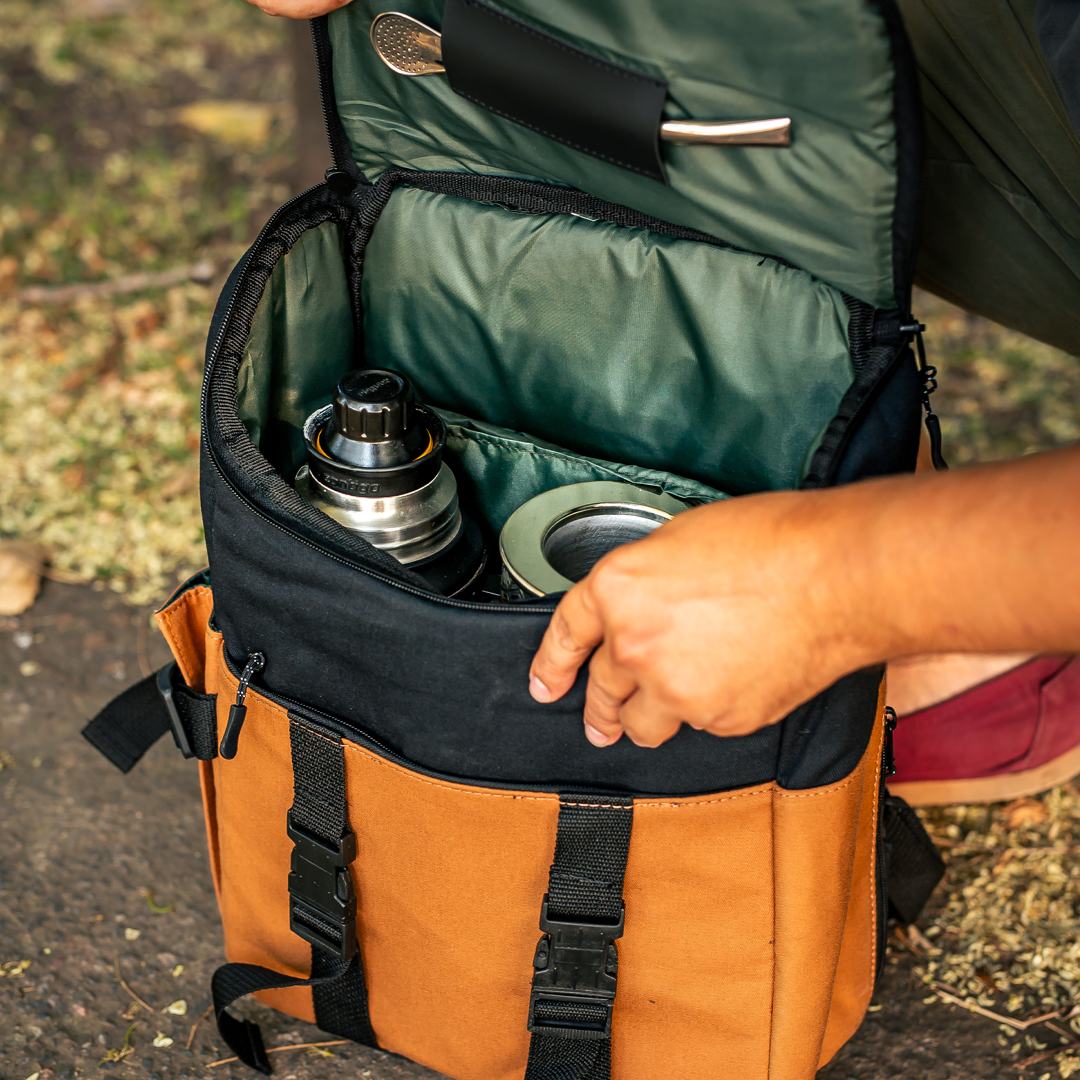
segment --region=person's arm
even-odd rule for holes
[[[614,743],[624,732],[639,745],[656,746],[675,734],[682,722],[721,735],[745,734],[774,722],[848,672],[897,657],[931,652],[1080,652],[1080,446],[1001,464],[863,482],[833,489],[745,496],[686,511],[645,539],[611,551],[560,603],[530,668],[530,691],[539,702],[554,701],[569,690],[581,665],[591,656],[585,710],[586,734],[597,746]]]
[[[352,0],[247,0],[268,15],[280,16],[297,19],[313,18],[330,12],[347,5]]]

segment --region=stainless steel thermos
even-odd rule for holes
[[[304,499],[423,577],[436,591],[453,596],[469,591],[480,577],[486,558],[479,528],[459,510],[456,478],[442,458],[446,437],[445,425],[437,414],[417,402],[411,384],[403,375],[384,369],[354,369],[340,379],[332,402],[308,416],[303,434],[308,456],[296,475],[294,487]]]

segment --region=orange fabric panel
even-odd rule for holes
[[[185,592],[169,606],[156,613],[156,619],[163,635],[166,639],[187,685],[198,692],[204,692],[206,659],[204,642],[206,630],[213,607],[212,589],[205,586],[198,586]]]
[[[218,757],[212,761],[216,837],[219,860],[219,903],[224,930],[226,955],[230,961],[256,964],[302,978],[310,977],[311,945],[290,931],[287,883],[293,845],[286,832],[286,815],[293,802],[293,778],[288,713],[252,690],[246,697],[247,712],[236,757],[231,762]],[[207,633],[212,690],[217,693],[218,736],[222,736],[238,682],[224,664],[221,634]],[[299,1018],[314,1023],[311,988],[303,987],[261,991],[257,996],[267,1004]]]
[[[833,997],[833,986],[846,928],[856,860],[857,828],[866,788],[876,786],[877,765],[872,746],[852,772],[839,783],[805,791],[776,790],[774,800],[775,972],[770,1080],[811,1080],[817,1070]],[[863,842],[872,842],[873,834],[862,836]]]
[[[370,1018],[381,1046],[461,1080],[521,1080],[530,1043],[526,1026],[534,951],[540,938],[539,916],[555,842],[559,803],[557,795],[488,789],[435,780],[406,770],[346,741],[346,771],[351,823],[357,838],[358,857],[353,869],[358,894],[359,934],[368,990]]]
[[[768,1076],[773,946],[772,813],[773,784],[736,792],[677,800],[637,800],[624,889],[626,928],[619,947],[619,978],[612,1039],[613,1080],[746,1080]]]
[[[866,773],[859,816],[853,876],[854,886],[850,897],[842,947],[838,963],[831,1007],[818,1067],[824,1066],[853,1034],[862,1021],[871,998],[876,980],[877,928],[878,921],[876,879],[878,813],[880,790],[880,770],[876,767],[881,758],[884,730],[885,684],[883,680],[879,694],[878,719],[865,757]]]
[[[624,892],[627,913],[613,1028],[613,1080],[808,1080],[859,1023],[872,989],[875,922],[873,868],[881,721],[865,757],[849,777],[828,787],[788,793],[773,785],[696,798],[637,800]],[[345,740],[346,786],[359,855],[352,868],[358,896],[359,928],[371,1017],[380,1045],[460,1080],[522,1080],[530,1040],[525,1025],[540,906],[553,853],[559,806],[557,795],[483,788],[425,777]],[[287,713],[252,690],[237,759],[205,764],[204,787],[228,958],[307,977],[311,948],[288,929],[287,877],[292,846],[284,827],[293,789]],[[219,693],[218,730],[222,732],[237,683],[223,664],[221,635],[206,631],[209,691]],[[314,1020],[310,988],[261,992],[264,1002],[305,1020]]]

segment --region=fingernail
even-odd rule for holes
[[[551,701],[551,693],[544,683],[535,676],[530,676],[529,686],[529,690],[532,697],[539,702],[546,703]]]
[[[610,739],[587,722],[584,725],[584,731],[587,739],[595,746],[602,747],[609,745]]]

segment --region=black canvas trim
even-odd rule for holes
[[[609,1080],[611,1072],[611,1025],[618,971],[617,939],[623,932],[624,912],[622,892],[633,821],[633,798],[607,793],[565,793],[561,795],[555,851],[541,913],[540,927],[545,932],[536,949],[528,1025],[532,1035],[524,1080]]]
[[[842,399],[835,415],[829,424],[811,459],[810,465],[800,487],[805,489],[831,486],[837,483],[847,449],[861,422],[866,416],[889,377],[902,362],[909,363],[914,373],[914,356],[907,344],[871,345],[864,361],[856,369],[855,379]],[[914,467],[914,457],[909,461],[893,459],[897,456],[889,452],[876,474],[903,471]],[[904,405],[907,413],[918,417],[920,405],[916,386]]]
[[[932,893],[945,874],[945,864],[915,811],[899,796],[892,795],[883,787],[882,810],[888,907],[888,916],[905,925],[915,922]]]
[[[668,87],[663,79],[598,56],[562,38],[476,0],[445,0],[441,29],[442,58],[450,88],[459,95],[504,118],[599,159],[667,183],[660,152],[659,134]]]

